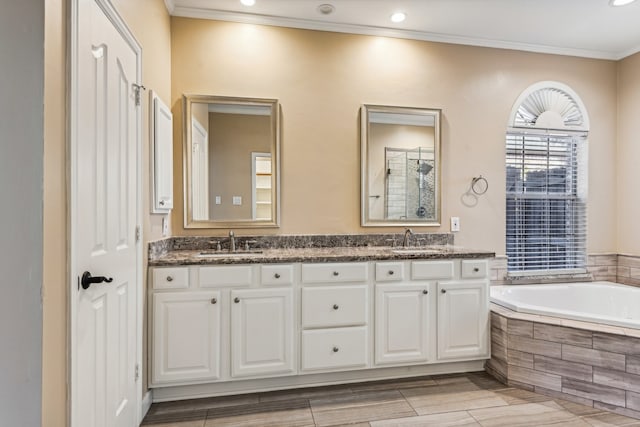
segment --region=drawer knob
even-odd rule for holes
[[[167,276],[166,279],[167,282],[172,282],[174,280],[172,276]]]
[[[424,289],[426,290],[423,290],[422,293],[426,295],[427,293],[428,295],[428,290]]]
[[[389,270],[388,273],[390,275],[394,275],[394,271],[393,270]]]
[[[282,276],[278,273],[275,273],[274,276],[277,280],[278,279]]]
[[[443,288],[441,291],[442,294],[445,294],[446,292],[445,288],[444,290]]]
[[[339,350],[340,349],[336,346],[334,346],[332,350],[333,350],[334,353],[337,353]]]
[[[338,310],[339,309],[339,305],[338,304],[334,304],[333,307],[334,310]]]
[[[239,303],[240,301],[241,300],[237,297],[234,298],[234,303]]]
[[[333,276],[338,276],[339,274],[339,272],[338,271],[334,271],[333,274]]]
[[[215,304],[217,303],[217,299],[216,298],[212,298],[211,300],[211,304]]]
[[[481,270],[477,267],[474,267],[473,270],[473,272],[477,272],[476,273],[480,271]]]

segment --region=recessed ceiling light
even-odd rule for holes
[[[403,22],[406,18],[406,14],[403,12],[397,12],[393,14],[392,14],[390,19],[391,19],[392,22],[397,23]]]
[[[240,0],[241,3],[246,6],[253,6],[255,4],[255,0]]]
[[[317,7],[317,11],[322,14],[324,15],[328,15],[334,12],[335,11],[335,7],[331,4],[322,4]]]
[[[623,6],[631,3],[636,0],[610,0],[610,5],[613,6]]]

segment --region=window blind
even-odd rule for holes
[[[506,139],[506,250],[508,258],[508,270],[510,274],[556,274],[584,272],[586,267],[586,188],[587,184],[586,155],[586,134],[561,134],[508,131]]]

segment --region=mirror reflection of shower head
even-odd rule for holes
[[[433,166],[425,162],[421,163],[419,163],[417,170],[418,172],[426,175],[427,174],[433,169]]]

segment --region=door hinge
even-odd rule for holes
[[[135,367],[134,380],[137,382],[139,380],[140,376],[140,368],[139,364],[136,364]]]
[[[146,87],[142,85],[139,85],[133,82],[132,86],[134,93],[135,104],[136,106],[140,106],[141,102],[141,92],[142,90],[146,90]]]
[[[135,241],[138,242],[140,241],[141,235],[141,230],[140,226],[136,226],[135,231]]]

